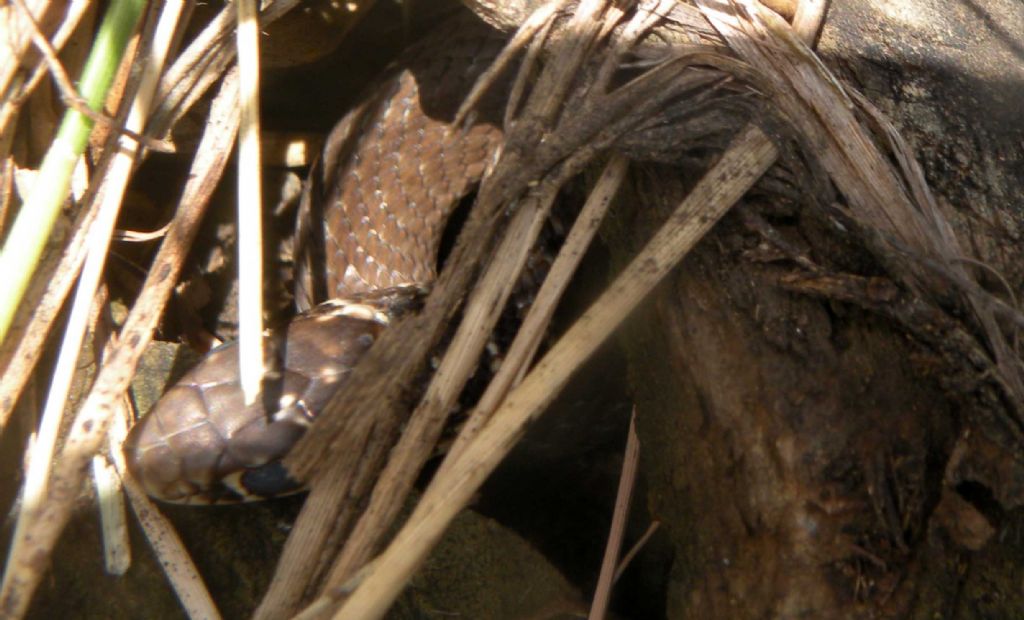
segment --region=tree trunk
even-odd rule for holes
[[[806,204],[807,187],[798,185],[796,202],[784,200],[764,182],[701,243],[633,324],[625,337],[652,516],[667,528],[675,556],[666,607],[670,618],[1015,618],[1024,607],[1021,529],[1021,448],[999,442],[1003,434],[963,369],[880,313],[853,304],[797,292],[790,284],[813,262],[837,289],[852,287],[885,307],[895,294],[878,266],[820,207]],[[991,290],[1020,290],[1019,231],[1022,77],[1023,22],[1019,6],[996,0],[953,5],[927,0],[892,5],[853,0],[834,4],[821,44],[822,56],[890,116],[921,157],[925,172],[964,245],[995,272]],[[617,258],[627,260],[685,193],[687,180],[668,168],[646,168],[633,174],[631,192],[607,236]]]

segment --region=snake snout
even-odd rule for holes
[[[235,342],[215,349],[163,396],[150,412],[132,428],[123,446],[129,471],[149,495],[165,501],[180,503],[225,503],[261,499],[300,489],[300,485],[289,476],[280,462],[375,340],[385,324],[376,315],[337,305],[317,310],[292,322],[283,334],[265,336],[267,369],[261,394],[253,404],[245,405],[238,377],[238,349]]]

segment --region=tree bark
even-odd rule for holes
[[[997,425],[985,423],[987,407],[961,369],[884,315],[857,304],[797,292],[792,279],[814,265],[833,291],[851,289],[890,308],[897,305],[883,272],[849,236],[837,231],[820,208],[804,201],[810,188],[796,184],[794,202],[783,199],[768,181],[705,239],[627,331],[626,343],[651,514],[666,526],[675,555],[666,608],[670,618],[953,618],[1012,617],[1024,607],[1021,589],[1020,451],[999,444]],[[963,242],[993,272],[993,289],[1020,290],[1019,231],[1021,128],[1013,113],[1024,101],[1020,65],[1023,22],[1006,18],[1020,11],[998,0],[960,6],[917,0],[897,15],[865,0],[834,4],[822,40],[822,56],[890,116],[922,158],[923,167]],[[688,189],[686,175],[661,167],[643,169],[632,176],[632,193],[607,234],[614,256],[626,261]]]

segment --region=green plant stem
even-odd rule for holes
[[[87,143],[94,121],[74,110],[69,108],[43,161],[30,195],[20,210],[0,254],[0,272],[6,282],[0,295],[0,345],[4,342],[11,324],[48,241],[69,189],[72,172]],[[101,110],[127,44],[145,5],[145,0],[112,0],[97,33],[79,83],[79,93],[93,110]]]

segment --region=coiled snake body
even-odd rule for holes
[[[318,170],[314,170],[301,212],[297,255],[296,299],[300,310],[313,309],[293,321],[284,333],[268,338],[265,389],[256,403],[245,407],[238,380],[238,352],[233,344],[220,347],[184,376],[131,431],[124,445],[129,468],[151,496],[170,502],[209,503],[255,499],[280,494],[298,487],[279,463],[387,323],[392,302],[432,284],[442,230],[456,202],[480,179],[501,141],[497,114],[500,93],[490,94],[471,128],[455,131],[449,124],[459,103],[505,42],[499,34],[472,20],[458,19],[444,24],[406,54],[405,59],[331,132]]]

